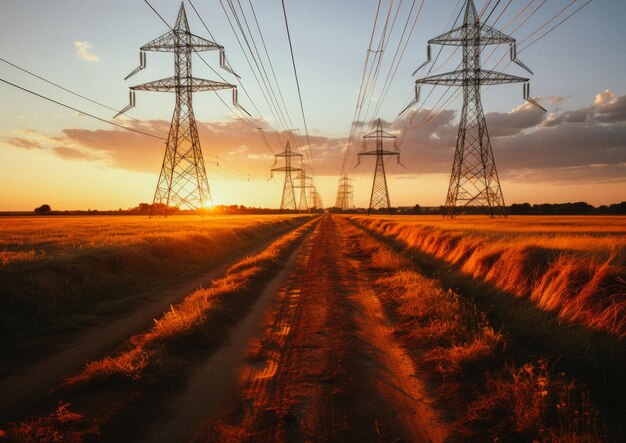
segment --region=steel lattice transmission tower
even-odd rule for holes
[[[314,202],[313,198],[307,199],[307,190],[311,190],[314,189],[314,185],[312,183],[312,178],[306,174],[306,170],[304,166],[304,162],[302,162],[301,167],[296,178],[296,181],[293,187],[300,190],[300,193],[298,205],[298,210],[306,212],[310,210],[309,200],[314,206]]]
[[[318,192],[315,186],[313,186],[313,188],[310,194],[310,199],[312,203],[312,207],[311,209],[315,210],[319,210],[323,209],[323,205],[320,194]]]
[[[353,195],[353,187],[351,183],[352,179],[350,179],[346,174],[339,179],[339,183],[337,195],[336,202],[335,206],[343,211],[355,208],[354,202]]]
[[[383,131],[380,117],[377,121],[375,130],[363,136],[363,151],[359,153],[357,167],[360,163],[362,156],[376,156],[376,165],[368,212],[369,215],[372,210],[377,210],[385,208],[389,210],[391,206],[390,201],[386,177],[385,166],[385,157],[390,156],[396,156],[398,164],[400,164],[400,154],[396,144],[396,136]],[[393,140],[394,151],[384,149],[384,144],[386,139]],[[367,150],[367,145],[369,140],[375,140],[376,146],[374,150]]]
[[[216,43],[190,33],[188,22],[183,2],[181,4],[174,28],[140,48],[140,64],[125,80],[134,75],[146,66],[146,51],[174,53],[175,76],[130,87],[130,104],[115,116],[125,113],[135,105],[135,91],[175,92],[176,100],[175,107],[167,140],[164,158],[151,209],[150,216],[162,215],[166,216],[177,208],[184,209],[198,210],[210,205],[212,201],[192,104],[193,92],[233,89],[233,104],[242,110],[237,101],[237,90],[235,85],[193,77],[192,72],[192,54],[207,51],[220,51],[220,67],[236,75],[226,62],[224,48]]]
[[[272,176],[271,174],[270,181],[274,172],[285,172],[285,178],[281,202],[280,211],[291,210],[298,211],[293,180],[293,172],[299,172],[303,171],[303,168],[297,168],[292,166],[292,162],[294,158],[302,158],[302,154],[296,153],[292,151],[289,141],[287,141],[285,151],[275,154],[275,161],[274,165],[271,169]],[[276,167],[280,159],[284,159],[284,166],[280,166]]]
[[[517,51],[515,39],[481,22],[475,7],[473,0],[466,0],[463,25],[428,41],[428,60],[413,73],[414,75],[431,61],[431,45],[445,45],[462,47],[463,52],[462,69],[442,74],[430,76],[416,80],[415,99],[405,110],[412,106],[419,100],[420,88],[422,84],[457,86],[463,87],[463,105],[453,165],[445,207],[445,216],[452,218],[463,212],[466,207],[480,207],[491,217],[500,216],[506,217],[506,210],[483,110],[481,98],[481,86],[514,83],[524,83],[524,98],[545,111],[536,101],[529,96],[529,79],[481,68],[481,49],[488,45],[510,44],[510,59],[532,74],[529,68],[517,59]]]

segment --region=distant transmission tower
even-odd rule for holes
[[[270,180],[273,176],[274,172],[285,172],[285,178],[281,202],[280,211],[291,210],[297,211],[298,209],[294,188],[293,177],[292,173],[303,171],[303,169],[292,167],[292,158],[302,158],[302,154],[292,152],[289,141],[287,141],[285,151],[279,153],[275,155],[275,161],[274,165],[271,169],[272,174]],[[280,159],[284,159],[284,166],[275,167]]]
[[[400,164],[400,153],[397,148],[396,143],[396,136],[388,133],[382,130],[382,125],[380,117],[376,125],[376,129],[368,134],[364,135],[363,151],[358,154],[358,160],[357,167],[360,163],[362,156],[376,156],[376,165],[368,213],[369,214],[374,210],[385,209],[389,210],[391,206],[390,201],[386,177],[385,166],[385,156],[396,156],[398,164]],[[384,149],[384,139],[389,139],[393,140],[394,151]],[[367,146],[368,140],[375,140],[376,144],[376,149],[368,151]]]
[[[307,199],[307,190],[310,190],[314,188],[311,177],[307,176],[306,171],[304,167],[304,163],[302,162],[300,171],[299,171],[294,185],[294,189],[299,189],[300,193],[298,206],[298,210],[306,212],[310,210],[309,200],[313,205],[314,203],[313,199]]]
[[[160,215],[166,216],[176,209],[185,209],[198,210],[210,205],[212,201],[192,105],[192,94],[196,91],[213,91],[225,89],[233,89],[233,104],[242,110],[237,101],[236,85],[192,77],[192,53],[216,50],[220,52],[220,66],[232,74],[236,75],[227,64],[223,47],[213,42],[190,33],[188,22],[183,2],[180,9],[174,26],[171,30],[140,48],[140,65],[124,79],[129,78],[146,67],[146,51],[165,52],[174,52],[175,76],[130,87],[130,104],[115,116],[122,114],[135,106],[135,91],[172,92],[176,94],[176,102],[166,146],[164,158],[149,217]]]
[[[456,86],[463,86],[463,106],[450,182],[445,207],[445,216],[453,218],[463,212],[466,207],[479,207],[491,217],[500,216],[506,217],[506,210],[481,101],[481,86],[514,83],[524,83],[524,99],[544,110],[530,95],[528,79],[499,72],[481,69],[481,51],[484,46],[491,45],[510,44],[510,59],[533,75],[529,68],[517,59],[517,49],[515,39],[485,24],[480,22],[473,0],[466,0],[464,22],[461,26],[428,41],[428,60],[413,73],[414,75],[431,61],[431,45],[461,46],[463,50],[463,69],[416,80],[415,99],[403,112],[418,101],[421,84]]]
[[[323,209],[323,205],[320,194],[318,192],[315,186],[313,186],[313,188],[311,192],[310,197],[312,204],[312,208],[310,209],[317,210],[321,210]]]
[[[349,210],[355,208],[353,197],[353,187],[351,183],[352,179],[350,179],[346,174],[339,179],[339,183],[337,195],[336,202],[335,206],[343,211]]]

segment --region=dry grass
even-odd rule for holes
[[[353,218],[357,223],[404,244],[409,248],[432,255],[458,267],[466,275],[485,281],[516,296],[530,299],[542,309],[557,313],[563,319],[580,323],[597,330],[603,330],[620,337],[626,336],[626,222],[625,217],[513,217],[509,220],[494,220],[471,218],[449,221],[431,217],[404,217],[394,218],[377,217],[373,218],[359,217]]]
[[[231,308],[236,308],[240,315],[243,311],[240,304],[246,300],[242,297],[246,291],[250,295],[253,283],[277,266],[287,250],[300,238],[313,222],[309,222],[293,231],[282,236],[259,254],[246,258],[230,268],[225,276],[213,282],[209,288],[198,290],[188,296],[180,303],[170,308],[161,318],[154,320],[155,324],[150,330],[132,337],[126,349],[115,355],[88,363],[81,373],[67,380],[68,384],[75,387],[89,383],[102,383],[117,379],[139,379],[142,373],[148,365],[162,364],[169,344],[179,345],[182,340],[189,339],[204,326],[208,326],[213,335],[219,336],[223,331],[210,329],[210,319],[226,315]],[[220,337],[209,337],[215,340]]]
[[[534,356],[519,368],[512,363],[505,338],[490,325],[485,316],[470,302],[461,298],[455,292],[443,289],[439,281],[428,278],[415,271],[404,256],[361,232],[359,240],[364,252],[372,256],[371,266],[384,274],[377,281],[378,296],[394,318],[397,334],[411,353],[415,366],[438,387],[437,392],[448,413],[455,417],[456,428],[455,441],[509,441],[592,442],[607,441],[607,431],[590,400],[588,394],[564,374],[551,374],[544,360],[537,362]],[[382,263],[376,256],[382,250]]]
[[[99,431],[96,427],[87,423],[82,415],[69,410],[70,404],[61,402],[55,411],[47,417],[33,417],[23,421],[13,424],[6,436],[11,441],[17,441],[27,443],[51,443],[62,442],[77,443],[85,441],[86,438],[94,438],[99,436]]]
[[[540,360],[535,363],[528,363],[519,368],[511,364],[497,374],[491,376],[487,382],[485,394],[470,403],[467,410],[466,420],[475,426],[489,428],[491,434],[504,435],[514,434],[545,442],[599,442],[608,440],[606,426],[599,420],[597,412],[591,403],[587,393],[561,373],[551,373],[545,361]]]
[[[125,216],[61,217],[0,217],[0,259],[0,284],[4,290],[0,301],[0,334],[12,337],[11,341],[16,342],[22,337],[46,333],[69,317],[97,311],[97,304],[134,296],[142,285],[158,283],[192,271],[222,263],[225,257],[248,245],[302,224],[309,217],[264,215],[260,216],[227,216],[202,219],[182,216],[165,219]]]

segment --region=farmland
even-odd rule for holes
[[[2,263],[0,270],[0,283],[3,289],[0,301],[0,331],[6,339],[2,346],[2,355],[12,355],[12,360],[39,354],[32,349],[46,345],[50,337],[102,321],[106,321],[133,304],[146,303],[146,297],[181,279],[191,279],[261,245],[275,236],[305,221],[309,217],[243,216],[197,218],[175,217],[164,220],[148,220],[144,217],[97,217],[57,217],[47,218],[25,217],[0,219],[0,244]],[[4,358],[1,372],[11,371],[11,362]]]
[[[473,278],[486,281],[501,289],[517,296],[527,298],[544,310],[557,312],[563,319],[575,322],[622,337],[626,336],[626,281],[626,225],[622,217],[515,217],[509,220],[485,220],[480,217],[470,217],[453,223],[427,217],[381,218],[358,218],[359,223],[387,237],[392,237],[409,248],[424,252],[460,268],[462,272]]]
[[[63,302],[33,318],[48,318],[47,332],[64,340],[63,346],[17,346],[14,352],[20,355],[0,381],[3,399],[0,427],[15,441],[52,441],[56,435],[70,441],[144,440],[149,441],[486,441],[618,441],[622,438],[623,392],[626,222],[620,217],[515,217],[505,220],[465,217],[452,221],[423,216],[323,216],[223,217],[203,220],[183,217],[156,221],[129,217],[10,220],[1,230],[7,262],[1,271],[5,281],[17,282],[48,277],[29,296],[32,303],[45,303],[42,288],[51,287]],[[85,275],[109,274],[86,285],[60,286],[53,277],[78,269]],[[68,307],[84,320],[66,328],[54,327]],[[13,325],[27,325],[31,318],[12,316]],[[23,343],[35,340],[33,335],[22,334]],[[88,302],[73,305],[78,297],[88,297]],[[113,309],[92,307],[113,303]]]

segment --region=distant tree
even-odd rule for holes
[[[626,202],[622,202],[618,204],[611,204],[608,209],[610,213],[615,214],[626,214]]]
[[[34,209],[35,214],[40,215],[47,215],[51,213],[51,209],[50,205],[46,204],[44,204]]]
[[[137,211],[141,214],[147,214],[150,212],[151,204],[147,203],[140,203],[137,208]]]
[[[586,202],[577,202],[575,203],[569,203],[557,204],[553,205],[554,207],[554,213],[560,215],[580,215],[589,214],[594,208]]]
[[[530,204],[528,203],[523,203],[521,204],[512,204],[510,207],[510,214],[513,215],[527,215],[531,213],[532,212],[532,208]]]
[[[422,214],[422,210],[419,204],[417,204],[412,208],[411,212],[414,214]]]
[[[535,214],[544,215],[550,215],[554,214],[554,205],[550,204],[536,204],[534,205],[533,206],[533,211]]]

